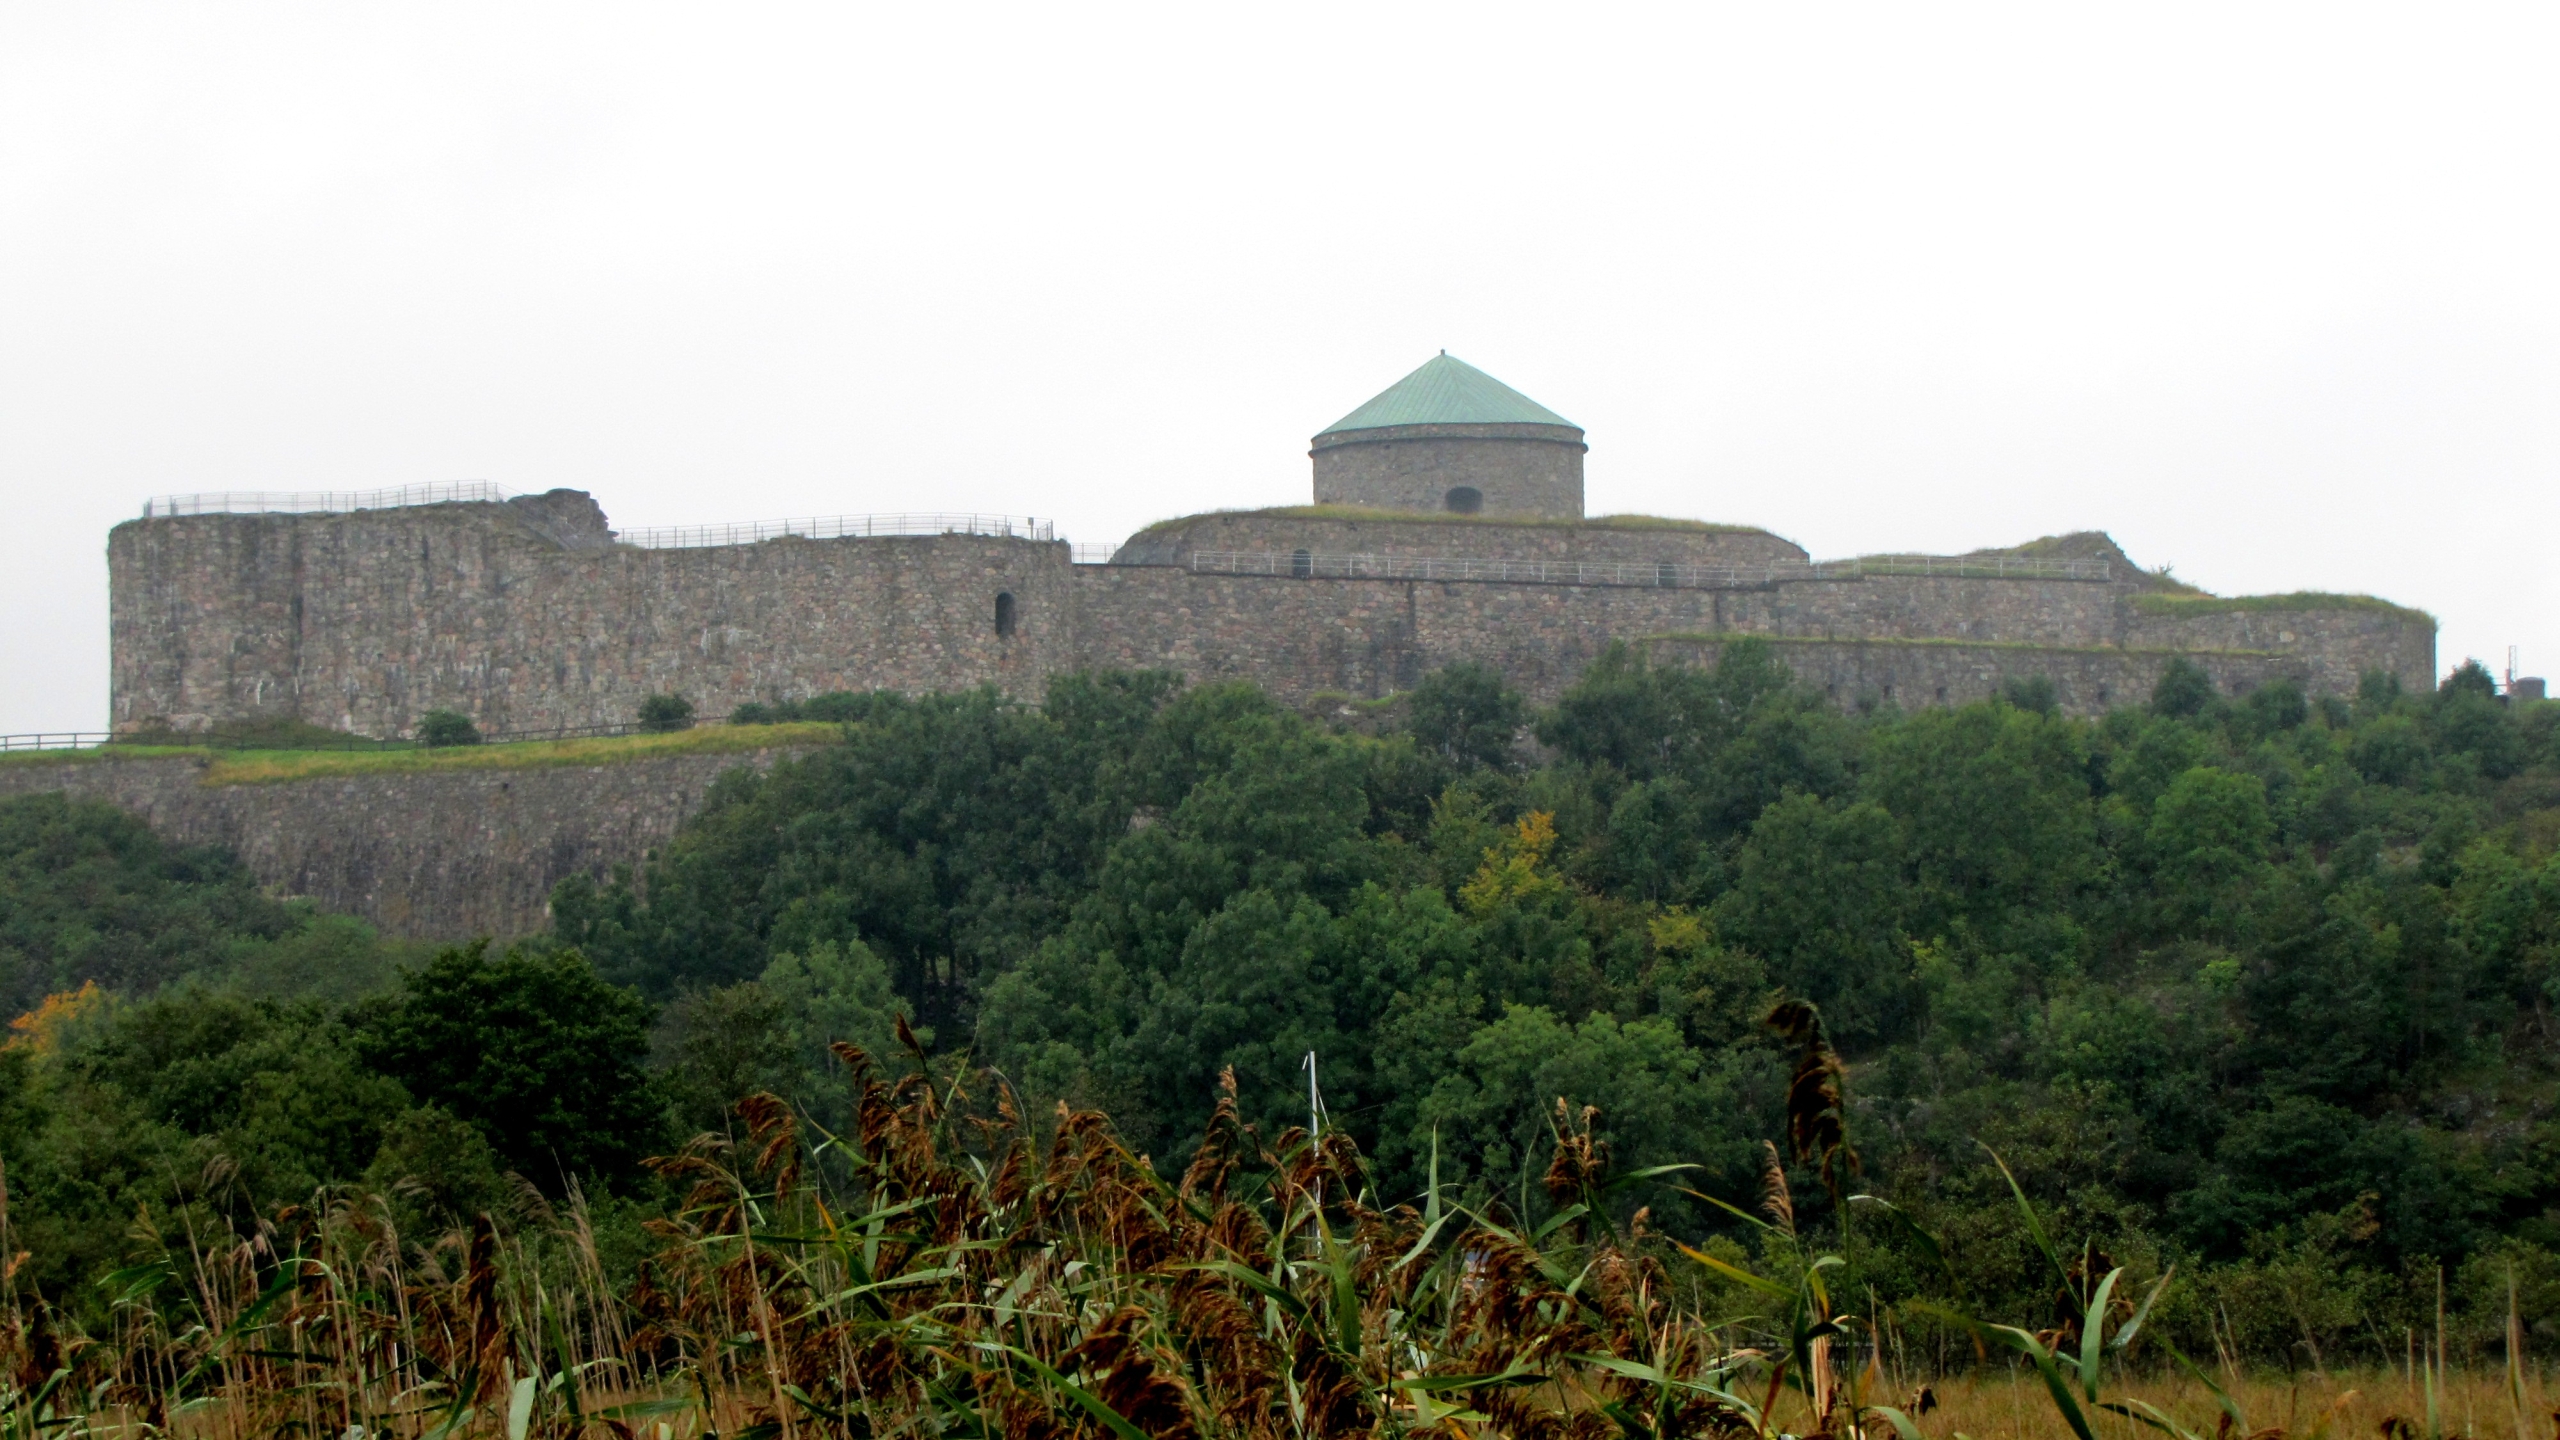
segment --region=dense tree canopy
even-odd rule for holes
[[[499,1160],[520,1174],[551,1185],[590,1174],[617,1181],[634,1175],[640,1160],[663,1145],[658,1096],[645,1067],[651,1009],[635,995],[607,984],[575,952],[489,954],[484,942],[449,951],[402,977],[395,995],[357,1010],[356,1052],[371,1069],[404,1087],[408,1096],[460,1118],[480,1131]]]
[[[2039,1290],[1986,1144],[2064,1224],[2123,1258],[2209,1278],[2252,1344],[2291,1345],[2303,1318],[2247,1288],[2279,1272],[2338,1287],[2344,1326],[2434,1264],[2560,1266],[2560,1137],[2550,1120],[2560,941],[2560,705],[2508,706],[2475,665],[2424,696],[2371,676],[2351,702],[2276,684],[2236,696],[2173,664],[2148,704],[2080,720],[2031,680],[1959,709],[1842,711],[1796,684],[1765,646],[1734,644],[1707,670],[1611,651],[1551,709],[1533,711],[1486,669],[1458,666],[1335,729],[1240,686],[1185,687],[1161,673],[1072,676],[1031,706],[995,695],[823,697],[794,711],[846,721],[845,743],[722,784],[644,873],[564,884],[551,939],[508,956],[452,952],[349,1011],[202,957],[283,943],[323,922],[258,898],[218,857],[171,857],[129,822],[24,802],[0,809],[0,934],[29,998],[96,977],[127,998],[63,1027],[53,1057],[0,1056],[10,1176],[35,1175],[35,1215],[101,1213],[152,1186],[131,1145],[220,1150],[259,1195],[395,1171],[449,1213],[508,1168],[550,1187],[577,1175],[629,1179],[638,1156],[726,1123],[748,1093],[832,1105],[829,1042],[990,1065],[1037,1115],[1057,1101],[1106,1109],[1134,1148],[1179,1171],[1229,1070],[1246,1118],[1269,1132],[1316,1117],[1358,1139],[1390,1200],[1417,1192],[1425,1174],[1534,1212],[1560,1099],[1598,1107],[1595,1132],[1623,1166],[1690,1162],[1693,1189],[1746,1199],[1782,1117],[1791,1051],[1756,1022],[1782,997],[1813,1001],[1848,1062],[1849,1121],[1869,1187],[1970,1257],[1968,1285],[2013,1297]],[[1922,1284],[1921,1262],[1881,1233],[1856,1262],[1886,1295]],[[1703,1233],[1727,1218],[1659,1185],[1652,1223]],[[1822,1184],[1797,1190],[1806,1225],[1838,1224]]]

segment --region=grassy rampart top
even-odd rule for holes
[[[2063,645],[2024,641],[1999,641],[1946,637],[1881,637],[1785,635],[1750,632],[1668,632],[1637,637],[1638,643],[1724,644],[1747,639],[1782,645],[1976,649],[2100,655],[2181,655],[2265,658],[2279,654],[2275,651],[2237,648],[2137,647],[2107,645]]]
[[[767,749],[831,744],[841,739],[843,728],[833,723],[807,722],[770,725],[707,726],[671,733],[378,751],[217,749],[212,747],[115,745],[89,749],[28,752],[0,757],[0,765],[110,764],[193,756],[205,764],[200,783],[211,785],[276,783],[333,776],[403,774],[456,770],[502,770],[611,764],[682,755],[745,753]]]
[[[2135,597],[2133,603],[2138,613],[2167,617],[2189,617],[2209,614],[2257,611],[2276,612],[2303,612],[2325,610],[2357,610],[2390,615],[2435,626],[2438,620],[2428,612],[2366,595],[2305,591],[2285,594],[2225,597],[2202,594],[2148,594]]]
[[[1619,530],[1624,531],[1663,530],[1717,534],[1772,534],[1761,527],[1632,514],[1603,516],[1574,520],[1453,514],[1343,505],[1303,505],[1244,510],[1220,510],[1176,517],[1152,523],[1134,534],[1132,540],[1204,520],[1220,518],[1266,518],[1327,519],[1502,528]]]

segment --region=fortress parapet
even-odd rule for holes
[[[843,516],[617,533],[584,491],[512,497],[485,485],[288,496],[163,497],[109,535],[114,725],[127,732],[282,717],[379,736],[407,734],[427,709],[457,709],[493,731],[627,722],[647,694],[683,693],[706,714],[833,691],[998,689],[1034,699],[1051,676],[1087,668],[1174,668],[1193,680],[1248,679],[1284,699],[1391,693],[1458,659],[1489,662],[1541,701],[1560,693],[1609,644],[1626,641],[1665,658],[1710,659],[1738,637],[1758,637],[1841,704],[1963,704],[2020,677],[2050,678],[2066,708],[2087,713],[2143,697],[2173,656],[2187,656],[2233,693],[2283,678],[2318,694],[2349,694],[2369,670],[2421,689],[2434,683],[2433,619],[2366,596],[2209,597],[2144,571],[2095,531],[1958,556],[1880,555],[1824,561],[1768,530],[1647,516],[1582,517],[1580,430],[1445,354],[1317,438],[1315,506],[1194,515],[1146,527],[1101,563],[1083,563],[1045,520],[970,514]],[[1420,434],[1416,426],[1492,426],[1481,434]]]

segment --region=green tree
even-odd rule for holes
[[[682,993],[660,1012],[653,1035],[653,1057],[674,1124],[684,1134],[728,1129],[739,1101],[764,1091],[788,1095],[803,1088],[785,1000],[755,981]]]
[[[1673,773],[1694,774],[1732,740],[1761,696],[1786,691],[1794,680],[1765,642],[1754,638],[1726,643],[1713,670],[1650,664],[1639,650],[1613,642],[1538,725],[1539,738],[1578,762],[1608,766],[1636,781]]]
[[[2169,718],[2186,718],[2200,715],[2217,701],[2217,695],[2210,675],[2183,656],[2173,656],[2166,665],[2152,692],[2150,707],[2153,713]]]
[[[2000,947],[2028,943],[2009,934],[2021,926],[2041,932],[2045,916],[2068,914],[2102,872],[2102,860],[2089,788],[2090,754],[2085,734],[2066,720],[2004,706],[1980,705],[1918,712],[1876,735],[1864,794],[1888,810],[1902,828],[1914,892],[1911,901],[1914,933],[1933,934],[1960,920],[1977,926]]]
[[[912,1006],[897,993],[888,965],[862,942],[827,940],[799,953],[778,954],[761,975],[761,988],[776,1000],[799,1073],[796,1082],[804,1099],[813,1102],[840,1072],[828,1048],[838,1041],[853,1044],[886,1065],[899,1048],[895,1027],[900,1015],[912,1016]],[[930,1026],[915,1030],[923,1044],[931,1045],[936,1037]]]
[[[2276,829],[2268,808],[2265,784],[2259,777],[2210,766],[2196,766],[2180,774],[2155,806],[2145,839],[2163,887],[2159,900],[2201,922],[2230,904],[2263,867]]]
[[[2470,757],[2480,774],[2492,780],[2504,780],[2523,770],[2528,754],[2524,736],[2495,690],[2495,682],[2478,660],[2467,660],[2444,680],[2435,697],[2427,723],[2437,752]]]
[[[1613,1165],[1625,1169],[1672,1163],[1705,1163],[1732,1174],[1744,1170],[1749,1144],[1739,1097],[1731,1079],[1683,1043],[1677,1025],[1657,1017],[1624,1022],[1602,1013],[1571,1025],[1544,1008],[1513,1005],[1471,1034],[1403,1122],[1403,1148],[1426,1153],[1436,1133],[1445,1178],[1472,1185],[1525,1209],[1545,1162],[1560,1099],[1574,1119],[1580,1106],[1598,1107],[1592,1134],[1609,1146]],[[1627,1208],[1667,1197],[1653,1194],[1628,1199]]]
[[[632,993],[607,984],[576,950],[537,951],[520,947],[494,958],[485,940],[447,951],[403,978],[399,992],[360,1011],[357,1050],[370,1067],[401,1082],[415,1100],[460,1117],[485,1135],[501,1164],[551,1189],[585,1175],[622,1183],[665,1138],[659,1092],[648,1071],[650,1007]]]
[[[1509,764],[1525,710],[1521,696],[1506,685],[1500,671],[1480,662],[1458,662],[1426,675],[1410,696],[1409,727],[1418,745],[1460,768],[1504,768]]]
[[[1820,1006],[1836,1036],[1855,1041],[1879,1039],[1909,1019],[1908,968],[1902,933],[1908,899],[1903,880],[1904,834],[1892,815],[1873,803],[1838,803],[1799,793],[1770,806],[1742,850],[1733,888],[1717,901],[1712,914],[1720,938],[1764,957],[1773,983]]]
[[[1999,692],[2003,702],[2016,708],[2043,714],[2054,714],[2060,709],[2057,688],[2050,676],[2040,674],[2032,676],[2012,676],[2003,679]]]
[[[581,875],[563,883],[552,898],[556,934],[590,953],[607,976],[662,999],[686,988],[756,979],[776,955],[860,941],[889,965],[897,989],[920,1021],[946,1033],[966,1033],[983,982],[1025,960],[1087,890],[1110,845],[1130,834],[1133,819],[1178,803],[1239,733],[1278,723],[1269,700],[1241,687],[1203,687],[1174,698],[1175,677],[1153,672],[1056,678],[1038,710],[1013,704],[993,690],[920,698],[873,696],[843,742],[757,774],[734,770],[713,787],[687,831],[649,863],[645,876],[599,887]]]

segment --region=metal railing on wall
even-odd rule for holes
[[[2112,570],[2105,560],[2033,560],[2010,557],[1949,557],[1897,556],[1821,562],[1772,562],[1749,565],[1689,565],[1666,562],[1594,562],[1361,554],[1193,551],[1189,567],[1197,573],[1294,577],[1461,581],[1672,588],[1727,587],[1822,579],[1857,579],[1880,575],[2107,580]]]
[[[115,737],[105,732],[34,732],[26,734],[0,735],[0,752],[15,751],[90,748],[110,741]]]
[[[740,545],[787,537],[819,539],[918,536],[958,534],[1052,541],[1056,539],[1054,522],[1030,517],[950,513],[906,513],[796,518],[734,524],[648,528],[616,532],[617,543],[630,546],[663,549]]]
[[[513,498],[510,493],[485,480],[425,483],[366,491],[281,492],[233,491],[157,496],[146,501],[143,513],[146,518],[229,513],[337,513],[449,503],[493,503]]]
[[[1121,547],[1119,543],[1077,543],[1072,546],[1071,563],[1082,565],[1108,565]]]
[[[946,512],[903,513],[797,517],[761,521],[631,529],[615,534],[617,543],[640,548],[665,549],[739,545],[786,537],[825,539],[960,534],[1055,541],[1055,522],[1034,517]],[[516,497],[488,481],[421,484],[368,491],[292,492],[234,491],[158,496],[145,501],[145,518],[219,514],[278,513],[340,513],[452,503],[499,503]]]
[[[1848,567],[1859,575],[1927,575],[1966,578],[2033,578],[2107,581],[2113,577],[2112,562],[2096,557],[2059,560],[2009,556],[1875,555],[1844,561],[1816,563],[1835,568]]]

